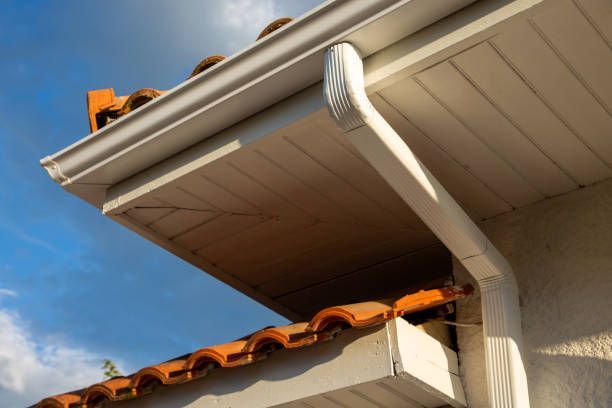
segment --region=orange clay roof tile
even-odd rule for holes
[[[102,400],[118,400],[128,398],[131,392],[131,379],[127,377],[118,377],[107,380],[101,383],[95,384],[87,388],[83,393],[81,397],[81,404],[93,404]]]
[[[87,95],[88,112],[90,127],[92,133],[98,130],[117,119],[128,114],[137,108],[167,92],[151,88],[145,88],[137,91],[128,96],[115,96],[113,88],[102,89],[89,91]],[[194,68],[188,79],[198,75],[226,59],[224,55],[213,55],[205,58]],[[264,28],[257,38],[259,40],[277,30],[292,21],[288,16],[274,21]]]
[[[185,369],[185,365],[186,361],[183,359],[178,359],[156,365],[147,367],[140,370],[131,377],[130,388],[137,389],[149,382],[154,381],[165,385],[174,384],[186,381],[190,379],[190,377]]]
[[[201,73],[215,65],[220,62],[227,58],[221,55],[214,55],[205,58],[195,67],[189,77],[189,79]]]
[[[37,404],[37,408],[71,408],[77,406],[81,404],[81,395],[78,393],[67,393],[65,394],[59,395],[47,398],[44,399]]]
[[[335,332],[331,331],[322,331],[317,333],[309,332],[306,329],[309,323],[303,322],[289,325],[265,329],[253,334],[248,340],[243,348],[243,352],[251,353],[257,350],[261,350],[266,347],[271,348],[285,348],[289,349],[302,347],[333,338]]]
[[[234,367],[248,364],[262,359],[266,357],[266,353],[256,353],[258,352],[246,353],[242,351],[247,342],[244,340],[239,340],[234,342],[203,348],[193,353],[186,361],[186,369],[190,370],[205,363],[212,363],[224,368]]]
[[[262,31],[257,38],[257,40],[258,40],[268,35],[284,26],[292,21],[292,18],[286,17],[282,18],[280,18],[272,22],[265,27]]]
[[[359,328],[371,326],[384,321],[392,312],[391,302],[387,303],[383,301],[372,301],[347,305],[330,307],[322,310],[316,314],[306,328],[307,331],[314,332],[320,331],[338,325],[347,325]]]
[[[315,315],[310,321],[263,329],[236,341],[200,349],[189,355],[156,365],[143,368],[133,375],[125,377],[116,377],[91,386],[86,389],[47,398],[38,403],[37,408],[85,408],[96,405],[106,400],[115,401],[138,397],[152,392],[157,384],[171,385],[189,381],[205,376],[211,370],[217,367],[229,368],[253,363],[266,358],[269,353],[281,348],[290,349],[309,346],[314,344],[333,339],[338,332],[346,328],[362,328],[383,323],[394,318],[436,307],[470,295],[474,291],[470,284],[423,291],[407,295],[395,301],[373,301],[326,308]]]
[[[466,297],[472,294],[474,290],[471,285],[465,285],[461,286],[452,286],[438,289],[423,291],[423,290],[416,293],[407,295],[397,300],[393,305],[394,317],[400,317],[410,313],[414,313],[448,303],[448,299],[458,299]]]

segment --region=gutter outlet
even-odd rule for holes
[[[490,406],[497,408],[529,408],[527,380],[522,357],[522,336],[517,284],[511,268],[508,262],[445,189],[428,170],[370,102],[365,91],[362,59],[355,47],[348,43],[341,43],[332,46],[326,51],[324,73],[324,94],[330,114],[354,146],[460,261],[479,284],[481,293],[487,381]]]

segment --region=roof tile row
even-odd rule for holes
[[[113,88],[111,88],[89,91],[87,95],[88,111],[90,129],[92,133],[98,130],[122,116],[127,114],[161,95],[166,92],[151,88],[146,88],[139,90],[128,96],[115,96]],[[196,66],[190,75],[189,79],[196,76],[212,67],[227,58],[222,55],[213,55],[205,58]],[[288,16],[274,21],[264,28],[257,38],[259,40],[277,30],[292,21]]]
[[[203,377],[216,367],[229,368],[249,364],[264,359],[273,351],[279,349],[294,349],[333,339],[337,333],[347,328],[363,328],[381,324],[391,319],[438,306],[467,296],[474,291],[470,284],[417,292],[403,297],[395,301],[373,301],[326,308],[317,313],[309,322],[296,323],[285,326],[266,328],[240,340],[200,349],[190,355],[141,369],[137,373],[124,377],[116,377],[81,390],[47,398],[38,403],[38,408],[83,408],[96,406],[105,401],[117,401],[141,396],[150,393],[158,385],[170,385],[182,383]]]

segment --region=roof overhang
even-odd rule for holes
[[[100,208],[107,188],[157,163],[318,82],[322,79],[323,52],[329,45],[339,41],[350,41],[359,46],[366,57],[473,2],[474,0],[385,0],[373,2],[332,1],[325,3],[286,26],[215,66],[207,72],[184,82],[162,96],[134,112],[41,161],[53,179],[70,191]]]
[[[533,0],[461,1],[329,2],[246,50],[44,161],[48,170],[69,191],[103,209],[106,215],[291,319],[333,303],[362,301],[365,289],[370,297],[385,297],[392,288],[402,290],[440,283],[450,271],[450,256],[420,221],[342,136],[328,116],[321,96],[322,52],[331,42],[350,41],[363,53],[367,91],[372,102],[424,164],[475,220],[484,219],[610,177],[612,165],[610,69],[612,64],[601,14],[592,3],[580,8],[572,1]]]
[[[355,408],[378,406],[394,407],[437,407],[441,406],[466,407],[466,402],[458,372],[458,361],[454,352],[418,328],[399,318],[376,327],[367,329],[352,329],[345,331],[334,340],[299,350],[285,350],[277,351],[265,361],[247,366],[228,370],[216,370],[203,379],[160,389],[148,396],[123,402],[119,406],[132,407],[155,407],[178,406],[196,408],[219,407],[269,407],[273,406],[292,407],[332,407],[349,406]]]

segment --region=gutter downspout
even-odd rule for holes
[[[521,353],[522,345],[522,336],[517,284],[510,265],[452,197],[419,160],[401,138],[371,104],[365,91],[362,59],[357,51],[350,43],[341,43],[330,47],[325,53],[324,82],[325,99],[331,116],[356,148],[458,259],[476,280],[481,290],[487,383],[490,406],[497,408],[529,408],[527,380]]]

